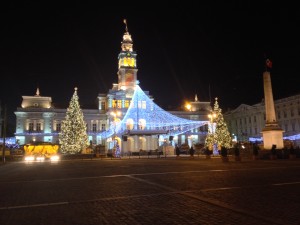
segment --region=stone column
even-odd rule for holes
[[[270,73],[271,72],[267,71],[263,73],[264,87],[265,104],[266,120],[266,124],[268,123],[272,123],[276,122],[276,119],[275,110],[273,97],[271,80]]]
[[[274,103],[273,97],[271,80],[270,73],[269,71],[265,71],[263,75],[264,87],[265,106],[266,120],[265,127],[262,131],[263,135],[264,149],[271,149],[273,145],[276,145],[276,148],[279,149],[283,148],[283,131],[279,126],[277,122],[276,117]]]

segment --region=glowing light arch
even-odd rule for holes
[[[115,124],[112,123],[109,130],[101,134],[104,138],[113,135],[114,131],[119,135],[121,134],[132,133],[142,131],[145,133],[148,132],[154,134],[156,133],[175,136],[186,132],[190,130],[195,129],[209,123],[209,121],[199,121],[186,119],[178,117],[164,110],[154,103],[142,90],[138,85],[136,85],[132,100],[128,109],[124,117],[119,123]]]

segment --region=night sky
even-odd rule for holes
[[[273,63],[271,75],[274,99],[285,97],[300,93],[298,65],[300,61],[300,38],[299,33],[300,23],[300,11],[298,7],[290,3],[267,1],[237,1],[202,3],[191,3],[187,6],[174,2],[172,6],[150,5],[146,6],[128,5],[124,2],[121,7],[106,7],[99,5],[86,4],[75,1],[69,5],[26,2],[23,6],[13,3],[1,8],[0,23],[1,27],[0,44],[0,66],[1,80],[0,97],[2,105],[7,105],[9,117],[15,118],[13,112],[20,106],[23,96],[33,96],[39,86],[41,96],[51,96],[55,107],[67,107],[74,91],[74,87],[78,87],[79,100],[82,108],[96,108],[96,100],[98,93],[106,93],[112,87],[112,83],[117,83],[118,57],[125,28],[123,18],[127,19],[129,31],[134,43],[134,49],[137,53],[138,79],[143,90],[148,90],[158,105],[166,109],[173,109],[183,104],[185,100],[193,100],[196,93],[200,101],[209,101],[217,97],[222,110],[232,109],[243,103],[252,105],[263,100],[263,83],[262,74],[265,69],[265,57],[270,58]]]

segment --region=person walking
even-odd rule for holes
[[[240,148],[241,144],[240,143],[236,143],[234,146],[234,149],[235,161],[241,161],[240,152]]]
[[[194,155],[195,151],[193,147],[194,146],[191,146],[190,151],[190,157],[193,158],[194,158]]]
[[[178,158],[180,157],[180,150],[178,144],[175,145],[175,151],[177,159]]]

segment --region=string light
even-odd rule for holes
[[[131,103],[126,113],[121,122],[115,124],[111,123],[110,129],[100,134],[102,137],[106,138],[114,134],[114,129],[118,135],[130,131],[142,130],[155,133],[156,132],[161,133],[165,133],[165,135],[171,135],[173,136],[181,134],[193,129],[200,127],[208,123],[208,121],[199,121],[186,119],[178,117],[164,110],[154,103],[142,90],[137,84],[133,95]]]

